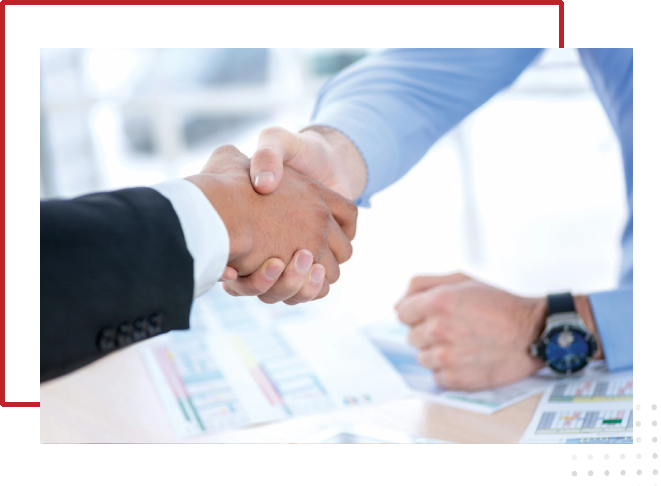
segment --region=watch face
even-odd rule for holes
[[[563,373],[578,371],[587,365],[590,357],[594,354],[594,350],[591,340],[585,332],[577,328],[570,326],[563,326],[553,331],[544,339],[545,349],[545,356],[548,366],[558,372]]]

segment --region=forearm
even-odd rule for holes
[[[354,200],[358,199],[366,187],[368,175],[366,165],[362,155],[352,141],[342,133],[334,129],[323,126],[313,125],[302,130],[303,136],[313,137],[319,142],[321,147],[328,152],[330,160],[339,167],[338,174],[345,179],[339,182],[349,189],[349,199]]]
[[[326,84],[321,92],[312,116],[312,124],[332,128],[344,134],[355,146],[364,159],[369,175],[358,203],[365,204],[371,195],[394,183],[416,164],[435,141],[496,93],[511,83],[536,56],[540,50],[510,49],[393,49],[368,58],[346,69]]]

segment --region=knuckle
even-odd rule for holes
[[[327,296],[330,290],[330,289],[329,285],[325,284],[322,288],[318,295],[316,296],[314,300],[322,299],[323,298]]]
[[[262,302],[266,304],[274,304],[280,301],[278,300],[280,299],[272,295],[264,294],[258,296],[258,299]]]
[[[298,303],[308,302],[309,301],[316,297],[320,289],[317,288],[317,285],[310,283],[308,283],[296,294],[295,299]]]
[[[440,325],[436,324],[431,326],[430,326],[428,331],[428,335],[427,335],[429,342],[434,343],[440,342],[443,336],[443,331]]]
[[[353,248],[351,244],[349,243],[344,244],[346,245],[342,245],[342,247],[338,252],[337,259],[339,263],[344,263],[350,259],[353,253]]]
[[[238,295],[236,291],[234,289],[229,283],[225,282],[223,284],[223,288],[227,294],[231,295],[229,296],[237,297]]]
[[[347,210],[350,220],[355,223],[357,221],[358,215],[358,209],[357,205],[352,202],[349,202],[348,206],[348,210]]]
[[[455,371],[451,370],[443,370],[443,376],[444,386],[451,388],[457,388],[459,385],[459,376]]]
[[[260,295],[265,293],[269,291],[273,284],[264,277],[261,278],[256,278],[254,282],[250,281],[250,287],[253,292],[253,295]]]
[[[458,364],[458,360],[459,356],[454,352],[450,349],[444,348],[446,349],[441,349],[437,351],[438,355],[439,362],[441,366],[447,369],[452,369],[456,368]]]
[[[449,365],[449,360],[448,353],[444,352],[442,348],[438,348],[434,350],[434,358],[435,360],[441,367],[445,367]]]
[[[335,264],[333,264],[326,268],[326,277],[330,284],[334,284],[335,283],[339,280],[340,276],[340,270],[339,265]]]
[[[227,155],[235,156],[242,155],[238,148],[230,144],[226,144],[219,147],[215,149],[212,153],[213,156],[229,156]]]
[[[267,146],[261,146],[255,153],[252,158],[252,162],[269,162],[273,161],[277,158],[277,154],[274,148]]]
[[[453,290],[440,287],[434,292],[434,306],[435,310],[439,311],[452,312],[456,307],[456,294]]]
[[[410,281],[408,287],[408,292],[410,292],[420,287],[423,280],[423,276],[417,275],[419,276],[414,276]]]
[[[319,205],[312,209],[311,214],[315,221],[321,224],[329,225],[333,217],[330,211],[327,206],[323,205]]]
[[[357,231],[356,225],[355,224],[345,229],[345,233],[347,237],[350,241],[354,241]]]
[[[439,326],[428,326],[426,330],[426,341],[430,343],[436,343],[440,341],[441,339],[441,332],[439,328]]]
[[[262,129],[259,135],[260,138],[276,138],[280,137],[287,132],[284,128],[277,126],[273,126]]]

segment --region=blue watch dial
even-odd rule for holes
[[[576,328],[566,326],[550,333],[545,340],[545,358],[549,367],[558,372],[572,372],[580,370],[588,364],[590,358],[593,354],[593,347],[586,334],[582,331]]]

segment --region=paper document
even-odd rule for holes
[[[288,324],[276,325],[283,317],[280,313],[272,314],[259,306],[255,309],[245,305],[248,299],[229,298],[229,304],[239,301],[235,307],[219,304],[228,300],[216,291],[212,291],[196,302],[192,315],[192,331],[172,332],[155,340],[144,351],[144,360],[178,437],[281,419],[338,408],[372,403],[406,396],[409,392],[405,383],[363,335],[330,323],[324,324],[289,317]]]
[[[556,378],[547,374],[531,377],[510,385],[487,390],[472,392],[463,392],[444,390],[436,384],[431,371],[419,365],[417,358],[417,350],[407,343],[408,327],[396,322],[387,322],[363,326],[364,332],[404,380],[416,395],[427,400],[458,408],[469,410],[485,414],[490,414],[495,412],[542,391],[551,384],[557,382]]]
[[[580,443],[601,444],[624,443],[629,444],[633,442],[633,383],[631,371],[611,374],[601,371],[595,371],[575,378],[567,378],[546,390],[525,433],[520,442],[525,443]]]

